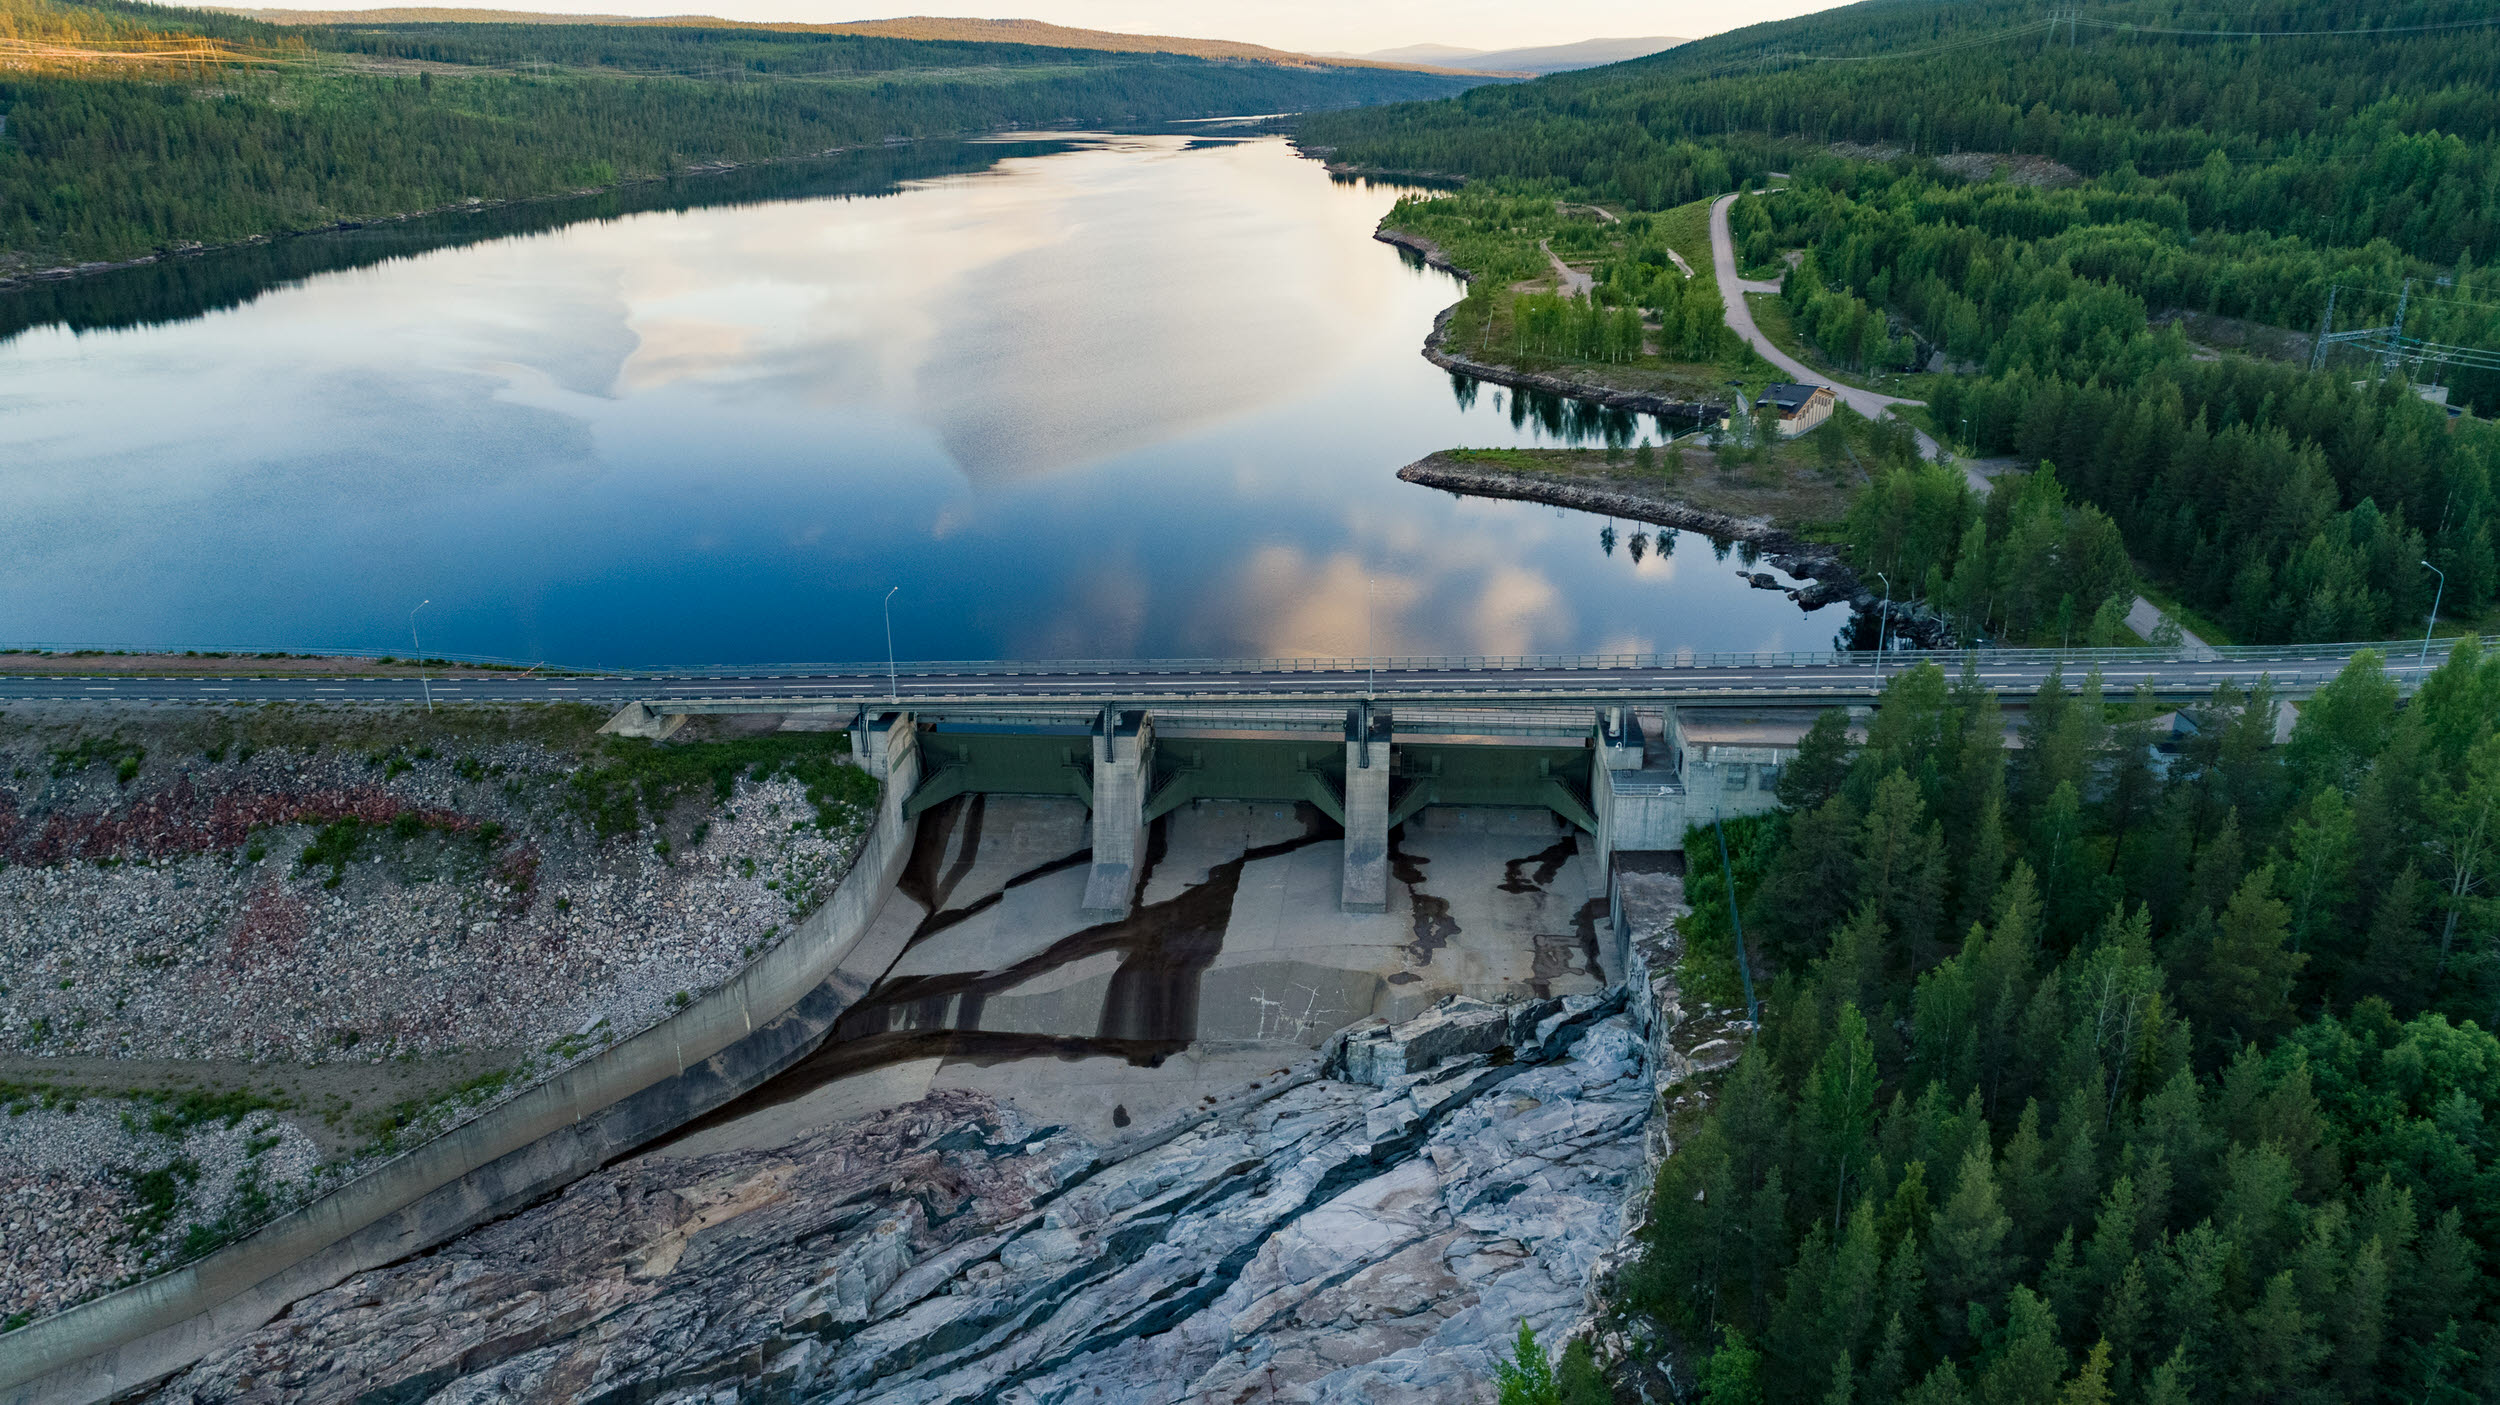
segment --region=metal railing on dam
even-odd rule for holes
[[[2306,644],[2079,648],[1987,647],[1939,650],[1666,651],[1637,653],[1570,653],[1495,655],[1214,657],[1157,659],[930,660],[638,665],[570,664],[477,654],[430,652],[425,661],[534,674],[629,680],[817,678],[884,679],[891,674],[910,679],[1184,676],[1272,677],[1324,675],[1556,672],[1775,671],[1856,669],[1893,671],[1925,663],[1938,664],[1949,674],[1971,668],[2137,668],[2206,664],[2339,665],[2364,649],[2382,653],[2391,672],[2415,669],[2425,662],[2420,641],[2410,639]],[[174,651],[89,644],[28,644],[16,648],[57,658],[64,672],[77,672],[82,659],[155,655],[208,657],[230,661],[236,672],[249,673],[261,661],[319,656],[404,664],[416,662],[402,655],[362,649],[224,647]],[[2458,638],[2431,640],[2426,662],[2435,668]],[[2500,650],[2500,636],[2481,636],[2477,642],[2485,652]]]

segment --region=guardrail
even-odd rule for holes
[[[2343,660],[2364,649],[2385,653],[2391,672],[2417,668],[2419,641],[2398,640],[2291,645],[2095,648],[1982,648],[1949,650],[1675,651],[1653,653],[1138,659],[924,660],[892,665],[879,661],[633,666],[561,665],[466,654],[429,654],[426,660],[623,679],[825,677],[886,677],[890,671],[910,678],[1228,674],[1325,674],[1568,671],[1760,670],[1820,668],[1900,668],[1933,661],[1953,673],[1970,666],[2140,666],[2227,662],[2262,663]],[[300,648],[290,651],[242,649],[194,650],[191,654],[228,656],[243,667],[263,658],[321,656],[411,662],[403,656],[368,650],[338,650],[316,655]],[[173,651],[62,645],[26,645],[47,654],[140,655]],[[2433,667],[2458,640],[2432,640],[2429,665]],[[2500,651],[2500,636],[2481,636],[2478,643],[2485,652]]]

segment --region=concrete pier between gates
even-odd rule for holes
[[[1390,715],[1365,704],[1348,713],[1343,809],[1344,847],[1341,907],[1346,912],[1385,912],[1388,899],[1388,852],[1390,783],[1393,772]]]
[[[1143,710],[1107,709],[1092,741],[1093,771],[1092,860],[1082,904],[1083,913],[1097,917],[1120,917],[1129,911],[1146,846],[1145,806],[1153,765],[1153,724]]]

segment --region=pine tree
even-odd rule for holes
[[[1699,1371],[1702,1405],[1762,1405],[1763,1395],[1759,1381],[1761,1357],[1735,1328],[1724,1330],[1722,1342],[1709,1356]]]
[[[1781,769],[1776,792],[1781,805],[1792,812],[1818,809],[1839,792],[1849,773],[1853,748],[1848,736],[1849,720],[1845,710],[1827,709],[1817,714],[1814,722],[1800,741],[1797,756]]]
[[[1803,1147],[1816,1169],[1818,1184],[1829,1187],[1830,1225],[1837,1232],[1846,1196],[1866,1167],[1875,1120],[1874,1101],[1877,1079],[1873,1051],[1862,1015],[1854,1004],[1843,1004],[1831,1039],[1806,1081],[1799,1101]]]
[[[1539,1344],[1529,1323],[1523,1319],[1518,1325],[1509,1360],[1494,1363],[1498,1405],[1557,1405],[1558,1387],[1548,1356]]]
[[[2057,1344],[2055,1323],[2045,1302],[2028,1287],[2017,1285],[2008,1300],[2008,1317],[2003,1343],[1982,1375],[1979,1396],[1988,1405],[2057,1405],[2058,1385],[2067,1368],[2067,1353]]]
[[[1930,1254],[1931,1299],[1938,1304],[1937,1335],[1957,1347],[1969,1339],[1964,1305],[1999,1300],[2011,1267],[2005,1243],[2012,1227],[2000,1200],[1990,1153],[1984,1142],[1971,1148],[1962,1161],[1953,1192],[1935,1217]]]

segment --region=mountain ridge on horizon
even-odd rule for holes
[[[578,14],[452,6],[398,6],[367,9],[298,9],[222,5],[201,7],[276,24],[331,26],[414,24],[521,24],[750,29],[794,33],[811,32],[897,39],[1013,43],[1104,52],[1156,52],[1297,66],[1369,68],[1509,76],[1521,70],[1496,70],[1374,58],[1362,55],[1305,53],[1231,40],[1087,29],[1034,20],[920,15],[846,22],[747,21],[700,14],[649,16]]]
[[[1642,57],[1691,42],[1688,38],[1669,36],[1596,37],[1564,44],[1485,50],[1433,43],[1422,43],[1358,53],[1326,52],[1315,56],[1487,72],[1544,74],[1606,65]]]

